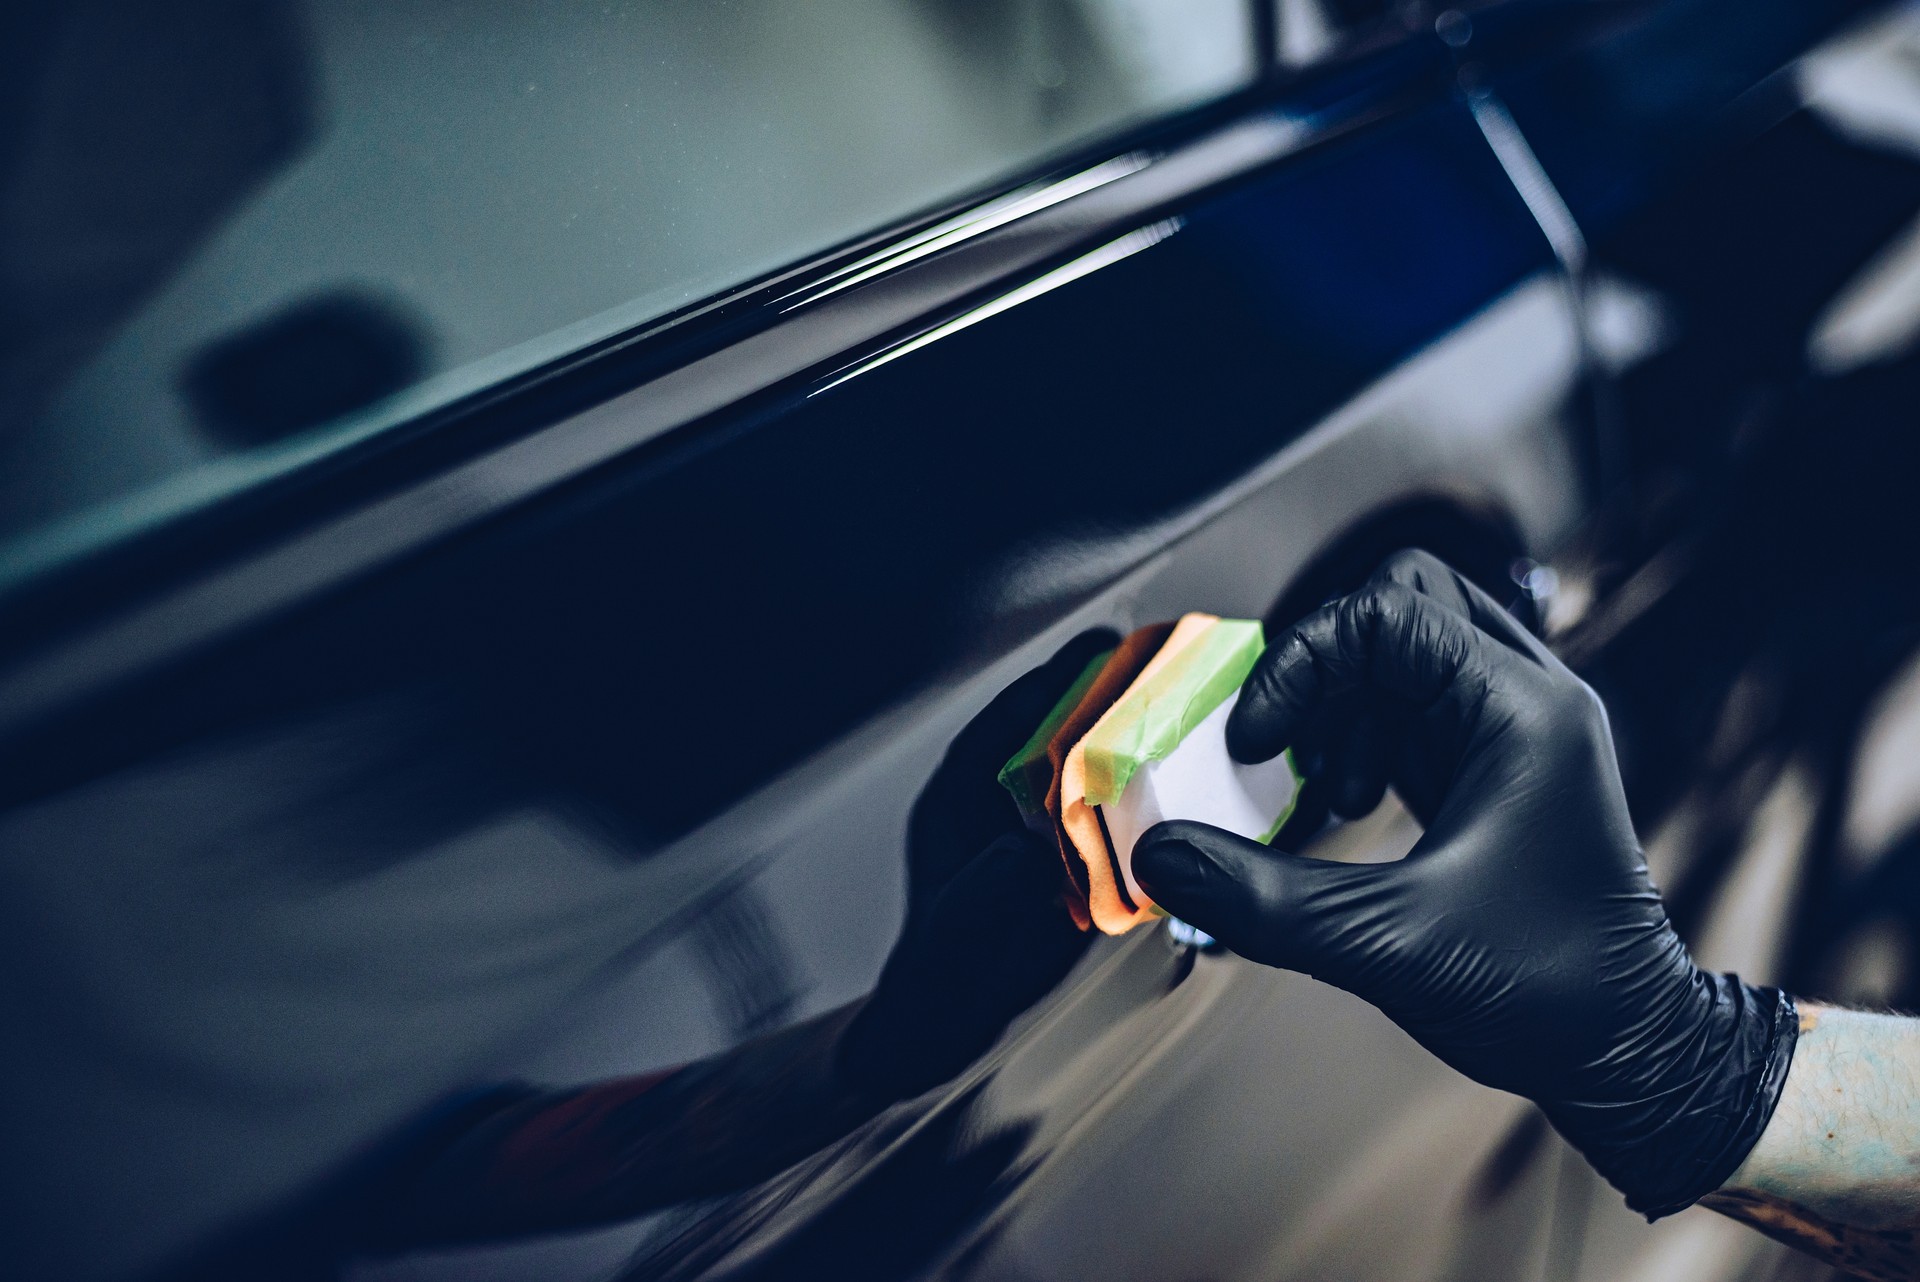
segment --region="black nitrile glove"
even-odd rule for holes
[[[839,1064],[848,1080],[870,1096],[885,1100],[908,1098],[954,1076],[993,1044],[1012,1020],[1051,990],[1084,952],[1090,939],[1075,926],[1061,898],[1064,873],[1054,844],[1027,831],[996,774],[1032,733],[1095,653],[1114,644],[1112,633],[1088,633],[1004,691],[959,734],[914,806],[908,829],[908,905],[905,925],[874,991],[842,1039]]]
[[[1292,743],[1314,743],[1318,781],[1342,814],[1370,808],[1390,783],[1426,829],[1404,862],[1350,866],[1283,853],[1196,823],[1165,823],[1145,835],[1133,858],[1136,875],[1157,902],[1249,959],[1308,973],[1370,1001],[1441,1059],[1479,1082],[1535,1100],[1560,1132],[1649,1219],[1681,1209],[1725,1182],[1761,1135],[1782,1087],[1798,1030],[1794,1006],[1784,994],[1700,970],[1671,928],[1631,827],[1604,711],[1595,694],[1485,594],[1426,553],[1398,553],[1361,590],[1326,607],[1278,637],[1249,676],[1226,732],[1236,760],[1264,761]]]

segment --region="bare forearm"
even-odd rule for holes
[[[1920,1278],[1916,1233],[1920,1233],[1920,1020],[1802,1004],[1801,1033],[1780,1101],[1760,1141],[1728,1183],[1702,1203],[1863,1277],[1899,1282]]]

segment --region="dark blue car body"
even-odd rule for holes
[[[1258,74],[1231,93],[1093,138],[954,200],[475,387],[338,448],[64,556],[23,553],[0,601],[0,968],[8,986],[0,1255],[20,1277],[268,1276],[441,1277],[1515,1278],[1624,1276],[1689,1229],[1639,1227],[1523,1103],[1461,1082],[1355,999],[1149,930],[1098,942],[1076,972],[975,1068],[757,1189],[588,1233],[390,1258],[360,1258],[328,1228],[369,1160],[476,1091],[504,1081],[581,1082],[684,1063],[852,999],[872,986],[904,911],[904,816],[947,741],[996,691],[1090,627],[1128,628],[1195,609],[1285,623],[1405,544],[1425,545],[1523,606],[1526,569],[1576,550],[1605,565],[1617,504],[1723,447],[1756,395],[1789,382],[1820,309],[1920,208],[1920,166],[1845,137],[1806,103],[1793,65],[1866,7],[1809,0],[1513,0],[1356,14],[1348,41],[1298,67],[1276,54],[1290,6],[1260,12]],[[1405,847],[1411,822],[1391,813],[1329,836],[1352,858]]]

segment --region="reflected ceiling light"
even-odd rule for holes
[[[832,377],[807,395],[814,396],[958,332],[1129,257],[1161,242],[1180,228],[1183,220],[1176,218],[1154,223],[1121,237],[983,305],[851,367]]]

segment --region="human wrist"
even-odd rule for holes
[[[1747,1157],[1725,1183],[1729,1187],[1750,1189],[1836,1210],[1857,1210],[1864,1190],[1898,1190],[1889,1195],[1903,1213],[1910,1212],[1920,1180],[1914,1173],[1912,1155],[1920,1150],[1920,1110],[1912,1106],[1920,1081],[1920,1026],[1911,1018],[1807,1003],[1800,1006],[1800,1040],[1775,1114]]]
[[[1920,1275],[1920,1255],[1914,1244],[1920,1231],[1920,1180],[1913,1159],[1920,1142],[1920,1020],[1810,1005],[1801,1006],[1798,1044],[1778,1106],[1758,1142],[1726,1184],[1702,1199],[1702,1204],[1840,1267],[1848,1276],[1904,1282]]]
[[[1631,1089],[1601,1099],[1542,1102],[1550,1121],[1623,1196],[1630,1207],[1653,1221],[1681,1210],[1723,1185],[1754,1149],[1772,1118],[1788,1076],[1800,1023],[1792,998],[1777,989],[1747,985],[1734,976],[1696,972],[1683,1005],[1662,1015],[1639,1056],[1642,1069],[1623,1079]]]

